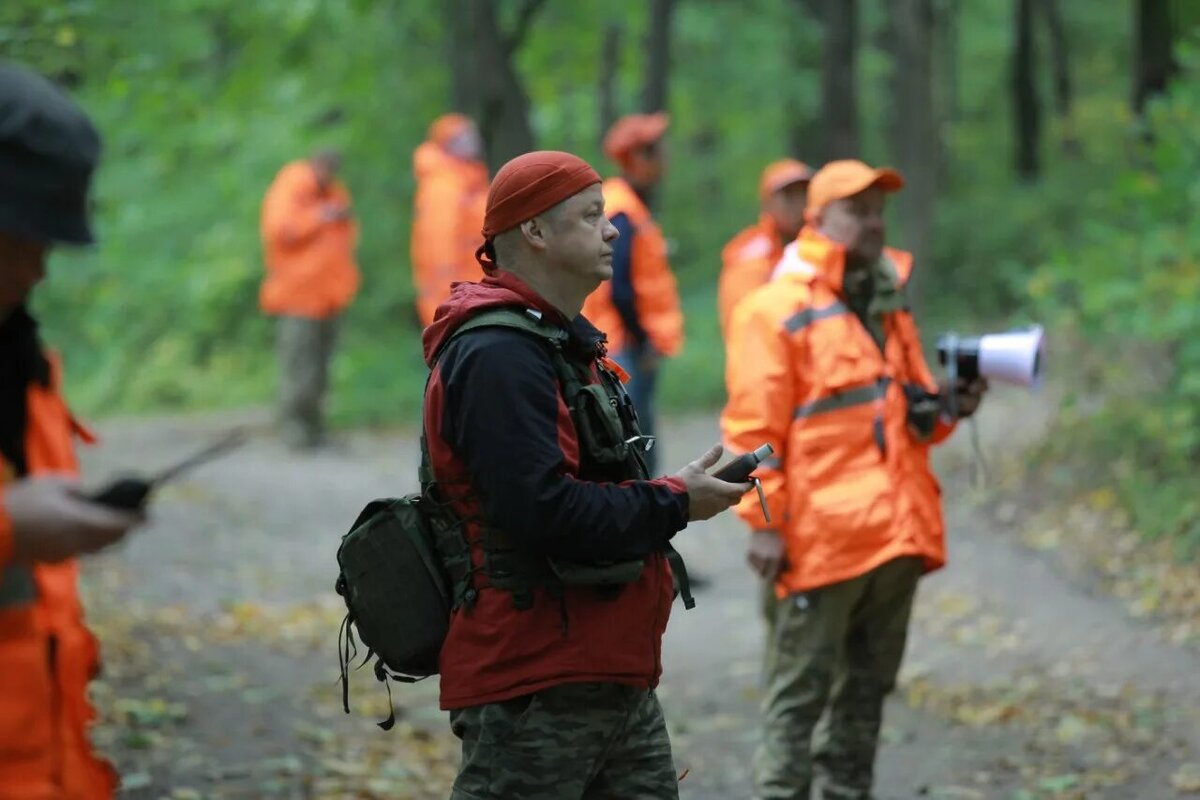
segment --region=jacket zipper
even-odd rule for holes
[[[887,447],[884,414],[887,374],[882,374],[875,380],[876,396],[874,403],[875,416],[872,425],[873,429],[872,434],[880,456],[881,461],[886,461]],[[890,334],[886,318],[884,324],[884,340],[882,344],[878,343],[858,314],[851,309],[851,314],[858,326],[862,335],[866,336],[870,343],[873,350],[878,352],[885,373],[888,366],[886,349]]]

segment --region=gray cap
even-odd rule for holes
[[[86,244],[94,241],[88,218],[88,193],[92,174],[99,158],[101,146],[100,136],[86,114],[65,93],[44,77],[9,62],[0,62],[0,230],[41,241]]]

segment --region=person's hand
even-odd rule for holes
[[[981,377],[969,380],[962,378],[957,379],[954,389],[955,393],[955,406],[953,410],[957,412],[957,418],[962,419],[968,418],[976,412],[989,386],[987,379]],[[949,382],[945,381],[940,385],[939,390],[943,410],[948,414],[952,411],[949,403],[951,388]]]
[[[144,519],[141,513],[114,509],[89,501],[80,495],[77,484],[64,476],[48,476],[20,480],[4,487],[3,507],[11,522],[14,538],[14,560],[22,562],[56,562],[78,555],[94,552],[117,542]]]
[[[786,559],[784,542],[779,532],[774,530],[760,530],[752,532],[747,552],[747,560],[754,573],[767,580],[774,580],[786,564]]]
[[[689,499],[689,521],[706,520],[736,504],[745,493],[752,487],[753,483],[731,483],[717,479],[707,474],[707,470],[717,464],[723,452],[722,446],[717,444],[699,458],[683,468],[676,475],[686,486]]]

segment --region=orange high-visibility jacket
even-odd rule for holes
[[[85,625],[77,589],[78,567],[75,559],[53,564],[24,565],[12,562],[12,531],[4,509],[2,484],[10,478],[12,468],[0,457],[0,800],[109,800],[116,789],[116,773],[93,753],[87,729],[95,714],[87,698],[87,685],[98,669],[98,646]],[[72,437],[85,434],[73,420],[59,392],[60,377],[57,363],[52,360],[53,378],[50,388],[33,385],[28,389],[26,448],[29,475],[78,472]]]
[[[634,227],[634,240],[632,246],[631,269],[635,309],[641,325],[654,349],[666,356],[676,355],[682,347],[684,339],[683,317],[675,279],[668,262],[666,241],[647,207],[628,182],[621,178],[611,178],[602,184],[606,216],[611,219],[622,213],[626,215]],[[608,352],[618,353],[628,344],[626,332],[619,313],[613,302],[610,281],[604,283],[588,297],[583,308],[583,315],[608,337]]]
[[[779,529],[785,539],[787,564],[775,586],[780,597],[854,578],[889,560],[908,555],[922,556],[928,571],[944,565],[945,549],[939,485],[929,466],[929,445],[947,437],[953,426],[941,420],[930,442],[917,442],[907,424],[903,384],[915,384],[934,392],[937,387],[923,356],[916,324],[907,310],[886,315],[884,353],[841,296],[845,250],[807,228],[781,262],[771,282],[746,297],[734,310],[727,350],[727,404],[721,419],[726,445],[736,454],[770,443],[776,455],[758,471],[773,522],[768,526],[753,492],[736,509],[754,530]],[[908,280],[912,261],[910,254],[888,248],[884,256],[901,285]]]
[[[417,295],[417,309],[423,327],[430,324],[437,308],[449,297],[451,285],[456,282],[477,281],[482,277],[481,268],[474,255],[483,241],[481,233],[485,214],[488,183],[487,167],[481,162],[467,162],[449,155],[436,142],[426,141],[414,152],[414,170],[417,181],[411,244],[413,280]]]
[[[266,314],[322,319],[337,315],[350,303],[359,288],[360,277],[354,254],[359,229],[352,218],[330,221],[321,219],[324,207],[350,209],[351,199],[346,187],[336,181],[323,192],[319,188],[313,168],[306,160],[289,163],[280,171],[265,195],[261,218],[261,234],[264,246],[267,273],[260,292],[260,306]]]
[[[771,216],[764,213],[757,224],[744,229],[728,242],[722,251],[722,267],[718,287],[718,310],[723,337],[728,337],[729,320],[737,303],[754,290],[768,282],[776,265],[782,256],[784,245],[780,238],[777,226]]]

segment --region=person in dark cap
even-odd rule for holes
[[[111,509],[85,500],[74,483],[78,468],[72,440],[89,436],[73,418],[61,394],[62,376],[57,358],[43,346],[25,300],[44,275],[48,253],[55,244],[88,244],[94,240],[87,213],[90,180],[100,153],[100,138],[86,115],[49,81],[20,67],[0,61],[0,800],[107,800],[116,789],[115,771],[93,753],[86,729],[94,714],[86,695],[87,684],[98,668],[97,644],[85,625],[77,589],[77,557],[116,543],[141,520],[138,514]]]
[[[617,231],[605,215],[599,175],[585,162],[565,152],[535,152],[518,157],[500,169],[490,187],[478,256],[486,275],[480,283],[458,283],[423,335],[430,374],[425,396],[423,483],[462,520],[461,555],[446,560],[456,603],[440,660],[442,708],[450,711],[451,730],[463,741],[463,760],[451,797],[538,800],[613,797],[677,798],[677,779],[664,717],[654,690],[661,676],[661,643],[677,581],[685,602],[690,602],[685,570],[669,542],[690,521],[707,519],[733,505],[750,485],[726,483],[705,474],[722,453],[719,444],[674,475],[651,478],[643,462],[647,444],[617,367],[605,354],[602,334],[579,314],[587,296],[612,275],[611,256]]]

